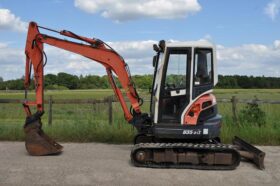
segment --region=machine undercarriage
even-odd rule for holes
[[[261,151],[255,147],[247,143],[238,137],[234,137],[233,144],[223,144],[213,140],[206,141],[202,143],[156,143],[142,143],[136,144],[133,148],[131,152],[131,160],[134,165],[138,167],[163,168],[188,168],[192,169],[213,170],[232,170],[236,168],[240,163],[241,159],[245,159],[250,161],[255,164],[257,168],[264,169],[264,159],[265,153]]]

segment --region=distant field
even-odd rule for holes
[[[214,89],[214,92],[217,98],[231,98],[233,95],[239,98],[244,99],[253,99],[255,95],[258,99],[263,99],[280,100],[280,89]],[[113,95],[113,91],[110,89],[96,89],[92,90],[65,90],[61,91],[51,90],[47,90],[45,93],[46,98],[50,95],[57,99],[70,99],[74,98],[78,99],[89,99],[87,98],[99,99],[103,98],[107,96]],[[21,99],[24,95],[24,91],[19,91],[8,93],[4,91],[0,91],[0,99],[11,98],[17,98]],[[148,95],[148,91],[146,90],[139,90],[139,93],[146,96]],[[29,94],[29,98],[34,98],[34,91],[30,91]]]
[[[110,89],[95,89],[93,90],[61,90],[58,91],[54,90],[49,90],[45,91],[45,97],[52,95],[54,99],[86,99],[90,98],[95,99],[102,99],[107,96],[113,95],[113,91]],[[24,97],[24,91],[19,91],[7,93],[5,91],[1,91],[0,94],[0,99],[12,98],[17,99],[23,99]],[[28,96],[30,99],[34,98],[34,91],[30,91],[28,94]]]
[[[214,92],[218,99],[219,98],[231,98],[232,96],[236,96],[237,98],[244,99],[254,99],[255,95],[258,99],[263,100],[280,100],[280,89],[215,89]]]
[[[95,141],[113,143],[128,143],[132,141],[135,130],[124,120],[122,112],[118,103],[113,103],[113,126],[108,125],[108,108],[106,104],[102,104],[92,105],[93,104],[81,105],[74,104],[68,105],[53,104],[53,126],[47,126],[47,108],[46,113],[43,117],[44,130],[51,136],[59,141],[73,141],[86,142]],[[219,111],[223,118],[223,124],[221,137],[225,143],[229,143],[235,134],[255,144],[268,144],[273,145],[280,144],[280,105],[271,105],[265,104],[259,106],[266,113],[265,126],[259,127],[249,124],[241,120],[239,122],[239,128],[232,120],[231,103],[218,103]],[[21,104],[0,104],[0,140],[23,140],[22,124],[23,125],[25,116]],[[255,95],[259,99],[280,100],[280,89],[217,89],[214,91],[217,98],[231,98],[234,94],[237,98],[244,99],[254,99]],[[66,91],[46,91],[45,95],[47,99],[51,94],[54,99],[102,99],[107,96],[113,95],[113,90],[68,90]],[[12,93],[0,92],[0,99],[6,99],[10,98],[19,99],[23,99],[23,93]],[[148,98],[148,92],[145,90],[139,90],[140,95]],[[149,112],[149,104],[145,102],[143,108],[144,112]],[[240,113],[245,106],[245,104],[238,104],[238,113]],[[30,98],[34,98],[34,93],[30,93]]]

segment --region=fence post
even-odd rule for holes
[[[108,110],[109,120],[109,124],[112,125],[113,115],[112,117],[113,112],[112,109],[113,111],[112,106],[112,99],[111,96],[108,100]]]
[[[52,125],[52,105],[53,103],[52,96],[49,96],[48,105],[49,106],[48,109],[48,125]]]
[[[233,118],[233,122],[238,125],[239,125],[237,118],[237,112],[236,108],[237,102],[236,96],[232,96],[231,103],[232,101],[232,108]]]

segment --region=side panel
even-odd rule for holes
[[[199,96],[192,100],[190,102],[187,107],[186,107],[182,113],[181,118],[181,124],[184,125],[185,123],[184,118],[185,120],[185,116],[187,112],[194,103],[202,96],[209,94],[213,92],[213,90],[209,90],[203,93]]]
[[[178,139],[212,139],[218,137],[219,137],[220,133],[221,123],[221,115],[217,115],[207,120],[202,124],[204,125],[194,125],[196,126],[188,125],[183,125],[165,124],[155,125],[153,129],[156,138],[173,139],[173,140]]]

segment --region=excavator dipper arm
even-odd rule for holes
[[[26,122],[24,128],[26,135],[26,147],[28,152],[32,155],[38,155],[55,154],[61,151],[62,147],[44,134],[41,128],[41,117],[44,112],[44,68],[45,64],[44,59],[46,56],[44,52],[44,44],[46,44],[81,55],[85,57],[101,64],[105,67],[109,78],[109,81],[119,101],[124,112],[125,119],[129,122],[135,124],[135,118],[139,118],[141,115],[140,105],[141,99],[138,94],[131,79],[128,67],[123,58],[114,50],[110,46],[98,39],[92,39],[77,35],[69,31],[57,31],[43,27],[38,26],[35,22],[31,22],[29,26],[25,50],[26,58],[25,79],[24,83],[26,91],[25,95],[24,108],[27,115]],[[34,72],[34,81],[36,96],[36,101],[29,101],[27,98],[27,91],[30,85],[32,67]],[[59,33],[61,35],[81,41],[84,43],[79,43],[58,38],[40,33],[39,28]],[[113,76],[113,72],[117,76],[122,87],[124,89],[129,100],[133,111],[130,111],[127,106],[121,90],[116,85]],[[30,110],[30,106],[36,106],[37,110],[36,114],[32,114]],[[47,149],[41,146],[48,147]]]

